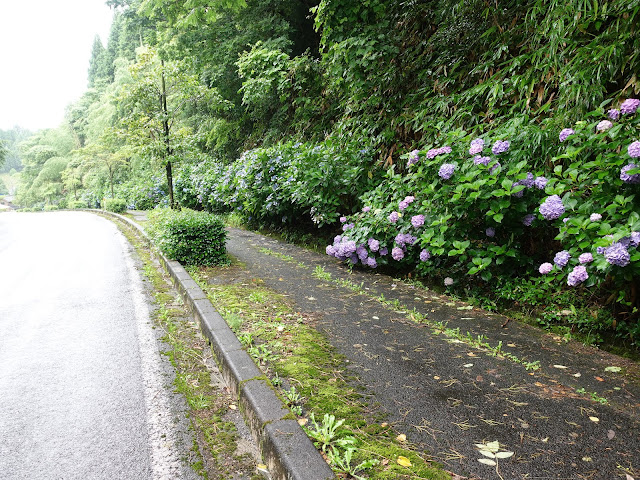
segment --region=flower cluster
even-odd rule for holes
[[[450,153],[451,153],[452,149],[448,146],[444,146],[444,147],[437,148],[433,148],[427,151],[426,155],[425,155],[427,159],[432,159],[439,155]]]
[[[454,164],[450,164],[444,163],[440,168],[438,174],[440,177],[446,180],[450,178],[453,174],[455,169],[455,165]]]
[[[613,126],[612,122],[608,120],[603,120],[598,123],[596,127],[596,131],[601,132],[605,131],[609,129]]]
[[[492,148],[492,154],[497,155],[505,152],[509,149],[510,145],[510,141],[503,141],[497,140],[494,144]]]
[[[544,202],[540,205],[539,210],[545,219],[550,220],[554,220],[558,218],[565,212],[565,208],[563,204],[562,199],[557,195],[553,195],[546,198]]]
[[[588,279],[588,274],[584,266],[579,265],[574,267],[574,269],[570,272],[568,276],[567,283],[570,286],[575,286],[583,282]]]
[[[620,112],[623,114],[634,114],[640,105],[640,100],[631,98],[626,100],[620,105]]]
[[[415,199],[413,196],[406,196],[405,199],[400,202],[399,203],[399,210],[402,211],[406,209]]]
[[[475,155],[481,153],[484,147],[484,140],[479,138],[472,140],[471,142],[469,150],[469,154],[471,155]]]
[[[412,216],[411,221],[412,226],[416,228],[418,228],[424,225],[425,219],[424,215],[420,214],[418,215]]]
[[[620,179],[624,182],[630,184],[640,184],[640,174],[629,174],[628,171],[638,168],[636,164],[630,163],[622,168],[620,174]]]
[[[554,264],[559,267],[561,268],[567,265],[571,256],[569,252],[565,250],[562,251],[557,253],[554,257]]]
[[[473,158],[474,165],[481,165],[488,166],[491,160],[491,158],[487,156],[483,156],[477,155]]]
[[[413,150],[409,155],[407,162],[407,166],[418,163],[419,159],[419,150]]]
[[[573,129],[569,128],[566,128],[562,129],[559,135],[559,138],[560,142],[564,142],[568,137],[576,133],[575,132]]]
[[[633,141],[628,147],[627,152],[628,150],[628,155],[633,158],[639,158],[640,156],[640,141]]]

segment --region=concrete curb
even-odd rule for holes
[[[211,346],[214,357],[227,384],[237,397],[239,406],[246,423],[259,446],[263,458],[273,479],[284,480],[327,480],[336,478],[332,471],[300,426],[292,417],[291,413],[277,396],[265,377],[245,350],[233,332],[208,299],[202,290],[179,262],[167,259],[161,252],[155,251],[157,256],[173,282]],[[94,210],[88,210],[95,213],[115,217],[137,230],[148,244],[152,245],[151,239],[140,226],[126,217],[110,212]]]

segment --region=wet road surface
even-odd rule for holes
[[[3,480],[44,479],[123,479],[198,478],[183,460],[192,445],[181,399],[171,392],[171,369],[160,356],[158,340],[149,319],[150,306],[129,245],[113,223],[87,212],[50,212],[46,213],[1,213],[0,221],[0,476]]]

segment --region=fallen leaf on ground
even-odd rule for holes
[[[615,436],[615,431],[611,430],[608,430],[607,436],[609,440],[613,439]]]
[[[464,368],[469,368],[473,366],[473,363],[471,363],[463,365]]]
[[[566,369],[569,368],[563,365],[556,365],[558,364],[552,366],[555,368],[560,369]]]
[[[604,379],[600,377],[596,376],[594,377],[597,381],[602,382],[604,382]]]
[[[601,420],[597,417],[591,416],[588,418],[593,422],[597,423]]]
[[[395,438],[400,442],[406,442],[406,435],[404,434],[400,434]]]
[[[481,458],[477,460],[483,464],[491,466],[496,466],[496,462],[494,460],[487,458]]]
[[[621,371],[621,367],[613,366],[608,366],[610,367],[606,367],[605,370],[607,372],[611,372],[616,373]]]
[[[402,456],[399,456],[397,459],[397,463],[402,466],[407,467],[413,466],[410,460],[406,457]]]
[[[303,426],[307,424],[308,423],[308,419],[306,418],[299,418],[298,421],[299,425]]]

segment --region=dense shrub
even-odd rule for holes
[[[88,206],[86,202],[82,201],[72,201],[70,202],[69,203],[68,208],[73,209],[77,209],[88,208]]]
[[[105,199],[103,206],[105,210],[116,213],[123,213],[127,210],[127,205],[125,200],[117,198],[111,199]]]
[[[60,208],[56,205],[45,205],[44,207],[44,211],[54,211],[59,209]]]
[[[227,262],[225,245],[226,233],[222,219],[212,214],[185,209],[179,211],[168,209],[156,209],[149,213],[149,231],[155,243],[166,256],[187,265],[208,265],[223,264]]]
[[[136,178],[116,186],[116,195],[120,198],[126,199],[127,208],[135,210],[150,210],[159,205],[168,206],[167,186],[160,178]]]
[[[382,171],[374,166],[372,150],[359,145],[351,144],[346,146],[327,141],[321,144],[289,143],[249,151],[231,165],[202,164],[183,169],[176,181],[180,201],[189,206],[200,206],[210,211],[237,211],[247,220],[253,223],[274,225],[289,224],[299,225],[314,224],[319,227],[336,222],[340,215],[358,209],[360,195],[369,190],[380,181]]]
[[[405,156],[406,166],[389,168],[384,181],[362,197],[363,210],[348,218],[342,217],[343,231],[327,249],[327,253],[354,264],[373,266],[388,264],[445,280],[445,285],[484,282],[490,288],[492,278],[543,277],[543,283],[558,282],[556,289],[564,283],[573,288],[598,287],[602,302],[616,300],[623,322],[621,328],[631,335],[640,336],[636,313],[640,302],[636,294],[640,267],[640,208],[636,195],[640,178],[640,160],[640,115],[635,114],[639,101],[627,100],[617,109],[600,109],[587,115],[572,128],[553,132],[557,140],[548,146],[543,158],[532,158],[525,143],[511,142],[517,131],[500,130],[477,138],[458,131],[443,136],[441,144],[414,151]]]

